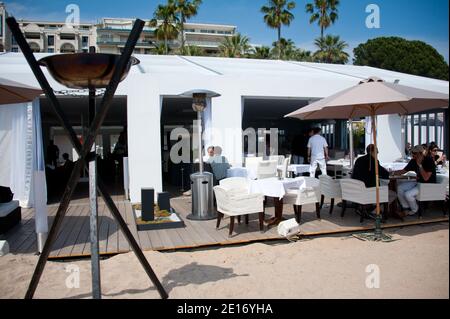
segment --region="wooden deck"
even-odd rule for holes
[[[119,195],[113,197],[124,219],[143,250],[156,250],[160,251],[239,244],[280,239],[275,227],[260,233],[257,215],[251,216],[249,225],[242,224],[236,225],[234,235],[229,239],[228,234],[228,219],[223,220],[219,230],[215,229],[216,220],[208,221],[191,221],[185,218],[190,213],[191,205],[190,198],[180,197],[171,199],[172,206],[181,216],[185,222],[186,228],[146,231],[137,231],[133,216],[131,204]],[[87,198],[81,198],[71,202],[70,206],[50,255],[50,259],[62,259],[84,257],[90,256],[89,232],[89,207]],[[356,232],[373,229],[374,222],[369,220],[360,225],[358,215],[349,208],[344,219],[340,217],[341,208],[336,207],[332,216],[328,215],[328,207],[322,208],[322,221],[316,220],[313,205],[303,208],[301,229],[304,236],[309,236]],[[100,251],[102,255],[111,255],[130,251],[130,247],[104,203],[100,199],[99,204],[99,231]],[[22,223],[0,237],[8,241],[11,253],[18,254],[32,254],[36,252],[36,236],[34,230],[34,213],[32,209],[22,209]],[[403,221],[391,218],[382,227],[386,228],[440,222],[448,222],[448,216],[444,217],[441,211],[431,209],[426,212],[423,219],[419,220],[415,217],[408,217]],[[284,205],[284,218],[294,218],[292,206]],[[57,203],[48,206],[51,223],[58,207]],[[266,215],[273,215],[273,207],[269,201],[266,211]]]

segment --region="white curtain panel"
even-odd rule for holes
[[[4,105],[0,105],[0,185],[10,187],[14,195],[14,199],[20,202],[21,207],[34,207],[34,173],[36,170],[43,171],[45,170],[42,136],[39,99],[36,99],[34,102]],[[46,185],[45,178],[40,184],[42,189],[46,195]],[[46,203],[47,199],[46,197],[39,199]]]
[[[0,105],[0,185],[10,187],[14,195],[14,199],[19,200],[21,207],[28,207],[30,198],[30,185],[26,186],[26,182],[30,183],[31,179],[32,157],[32,153],[30,149],[32,146],[32,140],[26,138],[32,137],[29,133],[33,126],[29,127],[28,110],[29,103]]]
[[[32,109],[32,140],[33,160],[32,158],[33,166],[33,174],[30,175],[33,177],[33,183],[29,185],[32,188],[30,204],[35,208],[35,228],[37,234],[44,234],[48,233],[48,220],[47,197],[47,192],[45,170],[45,162],[43,146],[42,129],[41,120],[40,103],[38,98],[33,101],[31,109]]]

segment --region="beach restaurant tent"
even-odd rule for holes
[[[10,187],[14,195],[14,200],[18,200],[22,208],[35,207],[36,234],[44,234],[48,233],[47,214],[47,196],[46,187],[44,154],[43,149],[39,95],[43,92],[39,89],[5,79],[0,78],[0,185]]]
[[[364,66],[323,64],[292,61],[198,57],[146,55],[135,55],[142,62],[137,66],[132,68],[128,76],[118,87],[117,94],[126,97],[126,108],[131,202],[140,202],[141,187],[151,187],[158,191],[163,191],[162,163],[163,151],[161,146],[162,134],[161,116],[164,112],[170,116],[178,115],[182,117],[183,113],[173,114],[167,108],[176,109],[180,93],[199,88],[216,92],[222,96],[212,100],[204,119],[207,126],[223,134],[221,138],[214,134],[206,136],[204,145],[220,145],[226,157],[233,166],[242,166],[243,148],[242,136],[234,133],[242,131],[245,116],[257,117],[262,112],[279,112],[280,117],[305,105],[356,85],[361,81],[371,76],[383,78],[386,82],[393,83],[399,80],[399,84],[448,94],[449,82]],[[401,118],[397,115],[378,116],[380,140],[384,141],[379,153],[381,161],[393,161],[402,156],[403,148],[401,136]],[[0,54],[0,76],[29,85],[39,86],[21,52]],[[43,69],[52,88],[57,91],[68,89],[55,82],[51,76]],[[35,53],[37,60],[47,55],[47,53]]]

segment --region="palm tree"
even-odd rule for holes
[[[296,48],[294,42],[290,39],[287,40],[283,38],[281,38],[278,42],[274,42],[273,45],[272,52],[272,56],[279,58],[277,59],[286,60],[292,60],[295,54],[296,50]]]
[[[188,45],[180,49],[181,53],[182,54],[188,56],[204,56],[205,54],[205,53],[204,49],[198,46],[192,45]]]
[[[176,13],[180,14],[179,21],[179,29],[181,33],[181,46],[182,52],[184,52],[185,42],[185,36],[184,25],[188,19],[192,17],[197,15],[199,7],[202,3],[202,0],[192,0],[194,1],[186,0],[175,0]]]
[[[308,3],[306,6],[306,12],[312,14],[310,18],[310,24],[311,24],[317,21],[321,29],[321,39],[324,35],[324,30],[331,26],[338,18],[338,10],[337,8],[339,4],[339,0],[314,0],[314,3]]]
[[[268,59],[271,57],[270,50],[271,50],[270,47],[265,46],[261,46],[259,47],[255,47],[253,51],[252,58],[257,59]]]
[[[175,39],[178,35],[178,30],[176,26],[179,20],[176,14],[176,7],[173,0],[169,0],[167,5],[158,5],[158,6],[154,13],[153,18],[150,22],[150,26],[157,27],[156,32],[156,36],[158,40],[164,40],[165,54],[168,54],[169,49],[168,46],[168,40]],[[161,20],[161,23],[158,27],[158,20]]]
[[[311,53],[311,51],[309,51],[301,49],[297,49],[294,56],[294,60],[298,61],[311,62],[313,61],[313,57]]]
[[[166,53],[166,49],[163,43],[157,43],[153,46],[155,47],[151,49],[151,54],[158,55],[165,55]]]
[[[294,15],[289,11],[295,8],[296,4],[294,1],[288,2],[285,0],[269,0],[268,5],[261,8],[261,12],[265,14],[263,19],[269,28],[277,29],[278,35],[278,43],[281,39],[281,29],[282,25],[289,26],[291,22],[294,18]],[[277,57],[281,59],[281,56]]]
[[[219,49],[222,57],[238,58],[243,57],[250,51],[251,47],[249,43],[249,37],[243,36],[239,33],[238,33],[231,37],[228,37],[220,44]]]
[[[340,40],[339,36],[326,35],[328,36],[317,38],[315,41],[315,45],[319,48],[314,54],[314,59],[319,62],[338,64],[343,64],[347,63],[349,59],[349,54],[343,50],[349,46],[345,41]]]

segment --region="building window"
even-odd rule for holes
[[[19,51],[18,47],[12,47],[11,50],[11,52],[15,52],[15,53],[19,52]]]
[[[53,46],[55,45],[54,36],[55,35],[48,35],[47,41],[47,45],[49,46]]]
[[[48,48],[47,51],[49,53],[54,53],[54,48]]]
[[[60,50],[62,54],[63,53],[75,53],[75,48],[72,44],[68,43],[66,43],[62,45]]]
[[[32,33],[31,34],[29,33],[24,35],[26,36],[25,37],[28,39],[40,39],[40,34]]]
[[[445,140],[445,121],[443,112],[437,112],[435,113],[426,113],[411,115],[406,116],[404,123],[405,143],[411,143],[412,146],[422,144],[428,144],[431,142],[436,142],[440,148],[444,148]]]
[[[4,16],[0,15],[0,36],[3,36],[3,17]]]
[[[75,40],[75,35],[73,34],[61,34],[60,36],[61,40]]]
[[[322,125],[322,134],[325,139],[326,139],[330,149],[335,147],[335,124],[329,123]]]
[[[88,47],[89,43],[89,37],[87,36],[82,36],[82,47]]]

